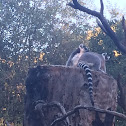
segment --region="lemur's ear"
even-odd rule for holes
[[[80,44],[79,47],[80,48],[84,48],[84,44]]]
[[[80,44],[79,47],[79,48],[83,49],[82,48],[86,51],[84,52],[89,52],[89,50],[84,44]]]
[[[102,53],[102,56],[106,56],[108,54],[106,53]]]

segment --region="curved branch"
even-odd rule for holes
[[[126,25],[124,15],[122,18],[122,25],[125,33],[126,35]]]
[[[124,114],[113,111],[101,109],[96,108],[92,107],[86,107],[79,105],[77,106],[72,110],[68,112],[63,116],[62,117],[57,119],[52,122],[51,126],[53,126],[57,123],[64,120],[65,119],[69,116],[73,114],[81,109],[85,109],[91,111],[96,111],[96,112],[109,114],[115,116],[116,116],[125,120],[126,120],[126,116]]]
[[[55,107],[59,109],[63,115],[66,115],[66,110],[65,109],[59,102],[55,101],[49,103],[45,103],[43,100],[40,100],[36,101],[35,105],[36,103],[35,107],[35,111],[36,110],[41,112],[42,110],[43,108],[50,107]],[[69,125],[70,122],[68,117],[65,118],[68,125]],[[41,114],[42,114],[43,113],[41,113]]]
[[[96,21],[98,25],[103,31],[104,32],[108,35],[108,33],[104,27],[98,19],[96,19]]]
[[[103,15],[104,7],[103,1],[101,0],[100,0],[101,6],[100,12],[102,16]]]
[[[99,19],[101,22],[103,26],[107,32],[108,34],[107,35],[112,39],[115,44],[120,50],[121,52],[126,53],[126,46],[123,45],[119,40],[117,36],[113,30],[112,30],[107,21],[103,15],[104,5],[103,7],[103,2],[104,1],[100,0],[101,4],[101,8],[100,12],[97,12],[92,10],[80,5],[77,0],[73,0],[73,3],[69,3],[68,5],[75,9],[78,9],[79,10],[87,13],[98,18],[99,18]]]
[[[80,5],[77,0],[73,0],[73,3],[71,3],[71,2],[66,5],[68,5],[75,9],[77,9],[81,11],[85,12],[91,15],[95,16],[99,18],[101,15],[101,14],[97,12],[92,10]]]
[[[124,31],[125,37],[124,44],[126,47],[126,25],[124,15],[122,18],[122,24]]]

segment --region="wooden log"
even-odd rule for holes
[[[24,126],[50,126],[53,121],[58,118],[62,116],[67,112],[70,110],[72,110],[75,106],[79,105],[87,107],[91,107],[92,106],[90,101],[87,83],[87,78],[84,71],[82,69],[70,67],[60,66],[38,66],[38,67],[30,69],[26,80],[26,90],[25,107]],[[117,103],[117,82],[110,76],[101,72],[94,71],[90,71],[92,72],[93,81],[94,95],[94,106],[95,108],[116,111]],[[78,110],[72,115],[61,122],[57,123],[56,126],[68,126],[66,125],[75,126],[96,126],[101,120],[101,124],[100,126],[104,125],[104,122],[106,122],[106,114],[100,114],[93,111],[83,110]],[[96,118],[98,116],[100,121],[98,122]],[[112,117],[111,122],[112,123],[113,122],[113,118]],[[110,126],[112,125],[111,123]]]

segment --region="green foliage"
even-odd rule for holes
[[[66,0],[59,1],[53,0],[39,0],[35,1],[23,0],[4,0],[0,2],[0,65],[0,102],[0,118],[5,119],[16,124],[17,122],[22,124],[24,109],[25,81],[29,67],[45,64],[60,65],[64,65],[66,62],[70,54],[80,43],[84,43],[85,45],[89,46],[91,50],[99,53],[106,52],[112,57],[107,64],[107,70],[109,74],[117,78],[118,74],[120,73],[123,79],[123,82],[125,82],[126,74],[125,76],[126,66],[125,64],[126,60],[125,54],[117,57],[113,56],[113,50],[117,50],[110,38],[100,31],[101,32],[93,37],[92,36],[88,42],[86,39],[86,31],[90,30],[90,28],[85,21],[88,20],[89,16],[77,12],[69,7],[66,7]],[[110,22],[115,28],[119,37],[123,36],[120,22],[114,21],[115,22]],[[120,126],[124,125],[119,122]],[[83,16],[75,16],[79,14]],[[93,30],[93,34],[97,33]]]
[[[92,51],[94,51],[100,53],[106,52],[109,54],[111,58],[110,59],[107,63],[107,69],[108,73],[112,75],[116,80],[119,74],[121,74],[123,80],[126,80],[125,71],[126,66],[125,62],[126,60],[126,56],[124,55],[120,55],[116,57],[114,54],[115,50],[119,55],[120,53],[120,52],[116,46],[115,46],[113,41],[106,35],[101,31],[100,32],[97,36],[91,38],[90,41],[89,45]],[[115,22],[110,22],[110,25],[115,29],[119,39],[121,42],[124,38],[124,37],[121,24],[120,22],[114,21]],[[94,32],[96,32],[95,30]]]
[[[49,1],[45,1],[41,2],[41,0],[36,1],[22,0],[17,0],[11,1],[5,0],[0,2],[0,49],[0,92],[1,90],[0,97],[0,118],[1,120],[5,119],[16,124],[17,121],[21,123],[23,122],[24,105],[25,85],[25,79],[29,68],[38,65],[45,64],[64,65],[69,55],[80,43],[84,42],[84,36],[85,34],[83,30],[89,27],[84,27],[85,24],[77,28],[75,24],[68,20],[64,18],[68,14],[67,12],[62,5],[60,1],[56,2],[55,0],[53,2],[56,4],[53,4]],[[65,20],[62,20],[56,16],[59,12]],[[71,13],[72,17],[76,15]],[[70,24],[69,26],[68,21]]]
[[[126,83],[126,55],[120,53],[120,52],[116,46],[115,46],[113,41],[106,35],[101,31],[96,35],[98,36],[95,36],[91,37],[89,41],[90,41],[89,45],[92,51],[100,53],[107,52],[110,57],[111,57],[109,61],[106,63],[107,67],[107,72],[108,74],[113,76],[117,81],[118,78],[120,74],[121,76],[121,82],[119,82],[125,85]],[[122,41],[123,43],[124,38],[124,34],[122,29],[122,25],[120,21],[116,21],[116,20],[112,22],[110,22],[111,27],[113,27],[116,32],[117,35],[121,43]],[[126,124],[126,122],[117,118],[116,119],[116,126],[125,126]],[[122,107],[118,106],[118,112],[124,113],[123,112]],[[96,33],[96,30],[94,30],[93,33]],[[118,54],[116,56],[114,53],[114,52]]]
[[[37,3],[31,4],[29,0],[22,0],[18,1],[18,0],[13,1],[3,0],[5,1],[1,1],[0,8],[0,34],[1,32],[0,41],[0,92],[1,90],[0,97],[0,101],[1,99],[0,106],[0,118],[3,118],[9,121],[9,122],[13,122],[17,121],[21,123],[22,123],[23,119],[24,108],[23,106],[24,102],[25,88],[24,84],[27,73],[29,67],[30,67],[37,64],[36,63],[35,58],[36,60],[37,58],[40,63],[42,61],[43,57],[40,58],[40,54],[43,53],[43,45],[47,43],[50,45],[54,27],[56,20],[53,15],[55,15],[56,12],[57,11],[50,6],[47,7],[49,8],[40,9],[38,8]],[[40,2],[42,1],[37,1]]]

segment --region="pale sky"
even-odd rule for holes
[[[120,13],[123,13],[126,17],[126,0],[103,0],[103,1],[105,8],[105,13],[106,11],[106,10],[110,8],[110,4],[112,8],[116,8],[120,10]],[[96,7],[100,8],[100,0],[94,0],[94,3]],[[99,9],[98,8],[98,10],[99,10]]]
[[[117,5],[115,6],[125,9],[126,7],[126,0],[103,0],[104,4],[104,5],[108,5],[108,3],[111,3],[113,7],[114,6]],[[98,5],[100,4],[100,0],[94,0],[95,4]]]
[[[104,15],[106,19],[111,20],[118,19],[116,20],[121,20],[123,15],[125,16],[125,20],[126,18],[126,0],[103,0],[104,6]],[[81,13],[80,14],[78,10],[77,17],[71,17],[73,18],[67,17],[66,18],[61,16],[63,15],[58,12],[56,16],[56,18],[58,18],[62,20],[66,20],[70,22],[71,20],[71,24],[75,23],[76,24],[81,24],[83,19],[83,12]],[[79,0],[81,1],[87,4],[84,6],[90,9],[93,10],[94,10],[98,12],[100,11],[100,0]],[[116,9],[117,11],[118,12],[119,12],[118,16],[115,16],[117,17],[111,19],[112,14],[111,16],[110,12],[112,9]],[[71,1],[73,0],[60,0],[62,1],[58,1],[61,2],[61,5],[62,3],[65,8],[66,6],[66,10],[68,6],[65,5]],[[93,26],[97,24],[96,21],[96,20],[93,16],[92,19],[90,23],[91,26]],[[62,23],[59,25],[58,23],[58,26],[63,25],[62,24]],[[90,22],[87,20],[87,21],[85,20],[86,22]],[[79,19],[78,21],[78,17],[80,17]]]

